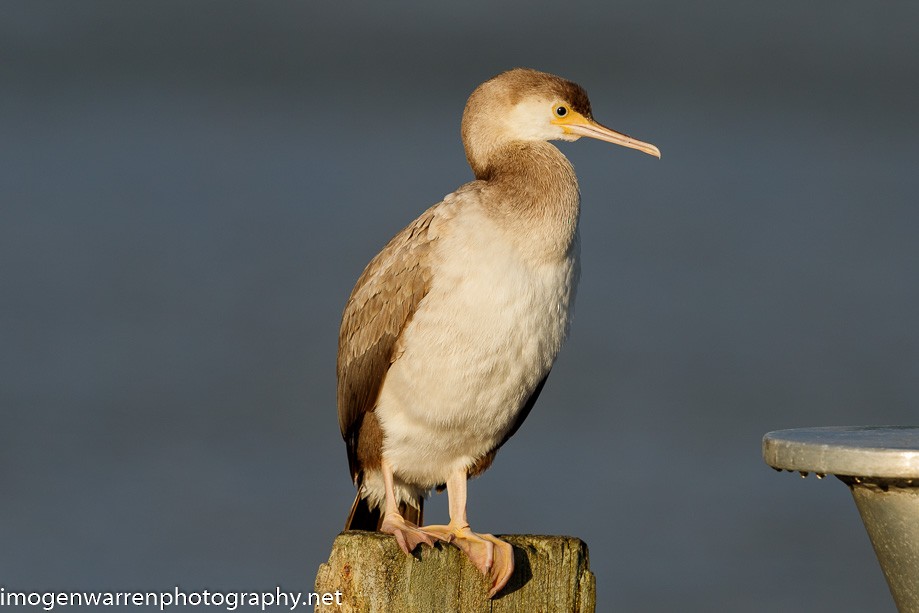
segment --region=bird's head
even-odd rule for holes
[[[653,145],[638,140],[604,126],[593,119],[589,100],[585,90],[575,83],[550,74],[528,69],[517,68],[500,74],[479,86],[470,96],[464,112],[462,127],[462,134],[468,160],[476,173],[486,164],[491,153],[505,144],[516,141],[542,141],[557,140],[574,141],[584,136],[636,149],[660,158],[660,151]]]

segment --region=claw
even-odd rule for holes
[[[514,567],[513,547],[508,543],[489,534],[481,536],[493,543],[494,564],[490,566],[488,575],[492,580],[492,587],[488,594],[489,598],[493,598],[497,593],[507,585],[513,573]]]
[[[398,514],[387,514],[384,519],[379,531],[394,535],[400,548],[408,555],[420,544],[425,544],[429,546],[433,546],[435,538],[442,540],[437,534],[429,533],[424,529],[419,527],[411,522],[407,521]]]
[[[422,530],[443,540],[454,544],[463,551],[472,563],[489,581],[490,588],[488,594],[489,598],[493,598],[498,592],[506,586],[514,570],[513,549],[511,545],[489,534],[476,534],[467,526],[425,526]]]

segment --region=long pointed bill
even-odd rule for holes
[[[657,158],[661,157],[660,149],[653,145],[636,139],[606,127],[578,113],[571,112],[564,120],[557,121],[568,133],[592,138],[612,143],[644,152]]]

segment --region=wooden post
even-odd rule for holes
[[[559,536],[518,535],[500,536],[514,547],[515,571],[508,585],[493,599],[488,599],[485,579],[455,546],[440,543],[434,547],[420,546],[410,558],[400,550],[392,536],[373,532],[345,531],[336,538],[329,561],[320,566],[315,585],[316,595],[339,593],[337,605],[331,596],[326,598],[331,604],[318,604],[314,610],[319,613],[595,613],[595,578],[590,570],[587,546],[581,539]]]

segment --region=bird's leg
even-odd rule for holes
[[[416,525],[404,519],[399,512],[394,490],[394,481],[392,469],[384,457],[381,464],[381,470],[383,477],[385,489],[385,507],[383,520],[379,531],[394,535],[399,546],[408,555],[421,543],[433,545],[432,535],[426,533]]]
[[[494,597],[508,582],[513,572],[514,566],[513,549],[510,544],[497,538],[490,534],[477,534],[471,530],[467,520],[466,511],[467,476],[465,470],[460,470],[451,474],[447,480],[449,503],[450,523],[445,526],[428,526],[421,528],[427,533],[452,542],[464,552],[470,560],[490,581],[489,597]]]

